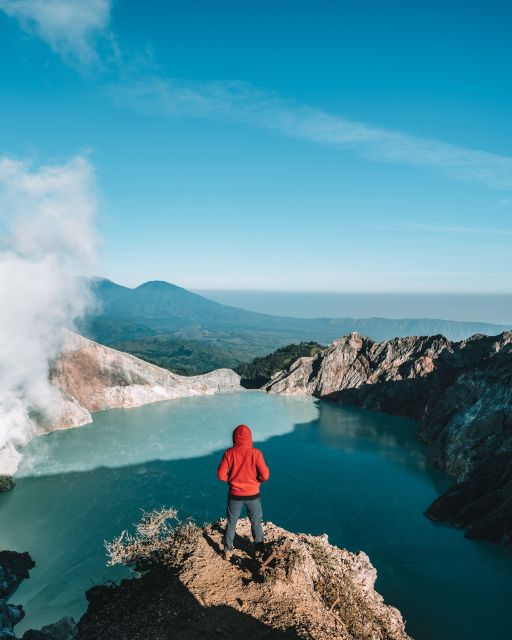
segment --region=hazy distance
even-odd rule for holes
[[[193,291],[218,302],[258,312],[295,317],[311,318],[318,317],[374,317],[399,318],[409,317],[416,318],[436,318],[459,321],[476,321],[496,323],[512,324],[512,294],[442,294],[374,293],[325,293],[247,290],[208,290],[202,289]]]

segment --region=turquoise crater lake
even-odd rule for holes
[[[141,511],[165,505],[176,506],[183,517],[190,516],[200,523],[224,516],[226,487],[216,481],[215,472],[222,450],[229,445],[232,428],[242,421],[250,425],[271,469],[271,480],[263,488],[264,518],[296,532],[327,533],[331,542],[353,551],[364,549],[378,570],[377,588],[389,603],[403,611],[409,633],[417,640],[508,640],[512,633],[512,549],[466,540],[461,531],[431,523],[421,514],[437,495],[450,484],[450,479],[426,465],[426,450],[414,437],[415,425],[410,421],[353,408],[343,408],[309,398],[270,396],[257,391],[237,394],[201,397],[162,402],[137,409],[105,411],[94,415],[94,424],[37,438],[28,446],[14,492],[0,495],[0,549],[28,550],[38,565],[12,598],[25,606],[27,617],[16,628],[19,636],[26,628],[37,628],[64,615],[79,617],[86,607],[84,593],[91,585],[125,575],[123,569],[106,569],[103,543],[139,519]]]

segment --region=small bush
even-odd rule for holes
[[[140,522],[136,525],[135,534],[130,534],[125,530],[111,541],[104,542],[107,554],[107,566],[122,564],[129,567],[134,567],[137,573],[148,569],[156,563],[165,562],[166,557],[171,557],[174,546],[178,543],[191,542],[200,530],[191,520],[181,521],[178,517],[177,509],[171,508],[162,508],[149,512],[144,512]]]

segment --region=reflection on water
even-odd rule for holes
[[[271,479],[263,489],[264,517],[292,530],[328,534],[331,542],[354,550],[365,549],[378,570],[378,590],[404,613],[410,634],[418,640],[507,640],[512,622],[510,613],[512,550],[465,540],[460,530],[432,524],[421,513],[438,494],[437,486],[446,486],[449,480],[442,474],[425,466],[424,447],[415,439],[413,422],[353,408],[342,408],[310,399],[274,397],[257,392],[168,402],[127,411],[111,411],[98,414],[93,425],[40,438],[31,447],[31,461],[14,492],[0,496],[0,547],[30,551],[38,565],[16,593],[15,600],[24,604],[28,614],[17,632],[55,620],[64,615],[80,615],[85,606],[84,591],[94,583],[118,577],[124,570],[106,569],[103,542],[138,520],[141,510],[171,504],[200,523],[224,515],[226,487],[215,480],[215,471],[223,448],[229,444],[232,427],[241,421],[251,424],[271,469]]]
[[[409,468],[424,472],[427,467],[425,452],[425,447],[413,437],[417,427],[415,422],[405,418],[388,416],[358,409],[353,407],[345,407],[340,412],[340,407],[333,404],[318,401],[317,406],[319,410],[318,425],[319,431],[319,438],[326,446],[343,448],[348,451],[360,451],[366,447],[369,450],[379,449],[380,455],[387,458],[396,464],[404,465]]]

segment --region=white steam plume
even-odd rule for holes
[[[91,301],[90,294],[83,280],[75,277],[74,272],[86,272],[93,266],[95,242],[93,223],[96,207],[95,182],[91,164],[84,157],[75,157],[66,164],[40,167],[34,171],[27,163],[0,157],[0,475],[11,475],[15,472],[21,456],[18,450],[37,433],[39,417],[49,421],[58,413],[60,394],[49,382],[50,363],[61,351],[64,327],[70,327],[84,313]]]

